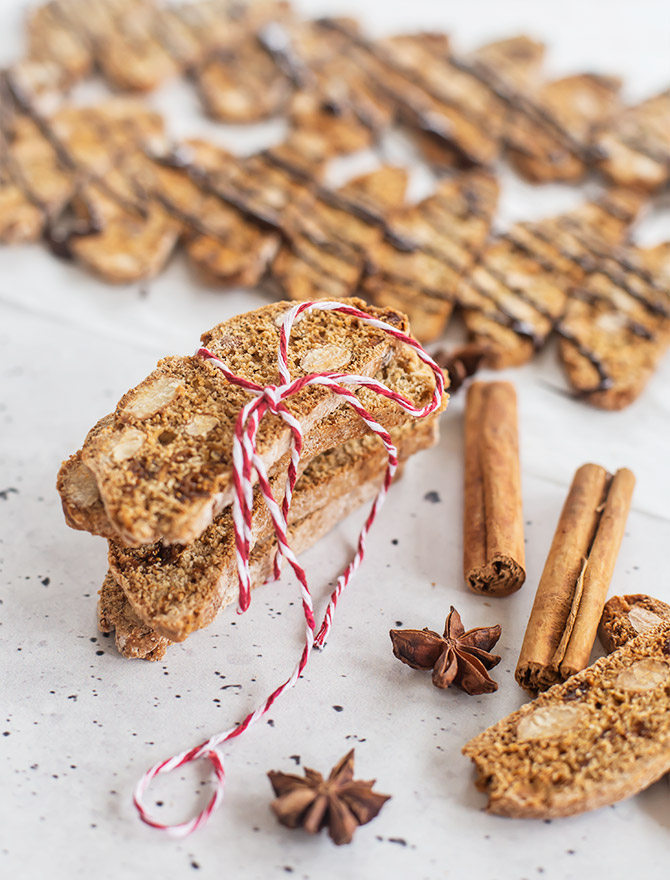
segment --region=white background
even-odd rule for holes
[[[461,749],[466,740],[525,701],[512,676],[532,598],[573,470],[586,461],[633,468],[639,483],[610,593],[649,592],[670,602],[667,558],[670,535],[670,363],[667,358],[639,401],[622,413],[597,412],[554,391],[565,386],[552,345],[530,366],[503,375],[515,381],[519,395],[528,579],[520,594],[490,603],[466,592],[461,573],[462,398],[455,398],[444,415],[441,445],[411,462],[376,525],[364,567],[343,599],[327,650],[313,656],[305,676],[250,733],[226,751],[227,800],[203,831],[178,843],[140,824],[131,802],[132,787],[145,768],[237,721],[287,675],[300,649],[302,623],[292,579],[258,590],[244,618],[229,609],[211,627],[171,650],[160,664],[123,660],[96,630],[94,598],[106,570],[104,542],[65,528],[54,486],[59,461],[77,449],[89,427],[164,354],[190,352],[204,329],[229,316],[267,301],[263,295],[203,288],[178,256],[160,278],[148,284],[112,288],[49,256],[40,245],[0,249],[0,490],[16,489],[0,495],[0,650],[0,876],[21,878],[138,877],[461,878],[494,879],[665,876],[670,852],[670,790],[667,776],[640,796],[589,815],[543,823],[488,817]],[[548,69],[558,75],[583,69],[623,75],[630,100],[670,85],[668,2],[426,2],[368,3],[302,3],[306,11],[360,14],[373,34],[433,27],[448,30],[462,49],[523,30],[549,44]],[[359,830],[353,846],[336,848],[324,835],[314,838],[279,827],[269,810],[268,769],[295,770],[297,761],[325,771],[354,744],[359,777],[378,779],[378,790],[394,795],[375,822]],[[440,628],[452,602],[469,626],[502,622],[498,693],[478,698],[432,688],[429,676],[410,670],[393,659],[387,630],[393,625]],[[241,134],[204,122],[189,87],[177,82],[153,97],[177,135],[201,132],[242,150],[281,136],[281,124],[272,124]],[[503,169],[503,194],[498,223],[551,213],[577,203],[584,193],[568,187],[531,188]],[[164,820],[185,819],[207,789],[205,766],[155,783],[148,798]],[[363,515],[355,516],[306,557],[315,595],[320,601],[351,551]],[[20,1],[3,0],[0,11],[0,60],[7,62],[20,52]],[[670,237],[670,205],[641,223],[639,239],[651,243]],[[369,156],[338,164],[335,177],[372,167]],[[392,138],[385,151],[397,161],[411,156],[404,141]],[[420,196],[430,181],[418,165],[411,191]],[[439,492],[440,504],[424,500],[428,491]]]

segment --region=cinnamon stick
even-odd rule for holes
[[[518,443],[516,394],[513,385],[507,382],[473,382],[467,391],[465,424],[464,577],[472,592],[495,596],[507,595],[519,589],[525,580],[525,556]]]
[[[539,585],[527,627],[516,671],[516,678],[521,686],[531,691],[544,690],[587,666],[596,635],[623,535],[635,482],[634,474],[627,469],[621,469],[613,476],[600,466],[586,463],[577,470],[562,511]]]

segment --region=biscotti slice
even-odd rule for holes
[[[259,222],[269,229],[282,230],[283,211],[293,201],[321,175],[320,163],[323,159],[321,148],[317,147],[318,160],[313,162],[310,149],[306,151],[308,159],[302,162],[294,154],[295,150],[288,148],[289,159],[284,151],[280,148],[271,148],[242,160],[231,163],[215,171],[204,171],[204,176],[211,191],[224,201],[235,207],[252,220]],[[194,168],[197,174],[201,170]]]
[[[132,549],[110,541],[109,556],[110,568],[138,617],[171,640],[181,641],[191,632],[210,623],[232,589],[237,589],[237,569],[232,513],[227,509],[191,545],[167,547],[161,544]],[[335,448],[315,458],[302,473],[296,486],[289,516],[290,524],[321,507],[328,506],[351,491],[351,487],[373,480],[380,480],[385,468],[387,457],[383,446],[376,436],[370,435]],[[437,421],[434,417],[391,432],[401,461],[419,450],[433,445],[437,438]],[[256,489],[252,519],[252,544],[271,536],[272,524],[260,492]],[[271,481],[278,501],[283,498],[284,474],[280,473]]]
[[[108,517],[93,473],[83,462],[81,449],[63,463],[58,475],[57,485],[66,521],[71,528],[85,530],[105,538],[118,540],[118,535]],[[419,359],[414,351],[405,347],[377,371],[374,377],[393,390],[414,401],[416,406],[425,406],[431,401],[434,385],[432,373]],[[304,436],[300,467],[304,468],[315,455],[362,436],[367,430],[363,422],[356,418],[352,419],[346,409],[338,408]],[[386,428],[391,429],[414,421],[393,402],[371,391],[362,388],[357,394],[358,400],[371,415]],[[113,423],[114,414],[104,417],[88,434],[85,445],[96,436],[102,428]],[[194,424],[204,431],[210,423],[208,415],[194,418]],[[282,458],[271,470],[271,474],[284,463]],[[446,406],[446,394],[438,411]]]
[[[106,632],[116,631],[116,647],[124,657],[151,660],[161,660],[172,641],[157,633],[135,615],[123,591],[110,570],[106,577],[99,592],[98,611],[98,624],[101,631]],[[375,480],[352,489],[344,495],[304,516],[289,527],[289,540],[294,551],[298,554],[306,552],[342,520],[360,506],[373,497],[378,488]],[[264,583],[272,576],[277,543],[269,537],[255,546],[250,555],[250,577],[252,590]],[[228,588],[221,598],[223,608],[235,601],[237,591],[234,586]],[[396,474],[396,478],[402,474],[402,464]]]
[[[115,642],[117,650],[125,657],[155,661],[162,659],[170,643],[168,639],[158,635],[135,615],[123,592],[110,571],[106,575],[100,590],[97,608],[99,630],[104,633],[115,632]]]
[[[157,19],[160,10],[154,3],[135,0],[117,0],[104,3],[72,2],[63,5],[70,25],[92,45],[97,66],[113,88],[134,91],[151,91],[167,79],[177,74],[179,70],[179,63],[169,52],[161,36]]]
[[[670,177],[670,89],[633,106],[627,108],[599,133],[596,143],[596,155],[600,169],[617,185],[643,188],[648,191],[656,191],[666,184]]]
[[[472,340],[488,348],[487,365],[496,368],[516,365],[527,362],[536,350],[542,347],[564,310],[570,289],[581,282],[589,271],[622,240],[642,203],[641,194],[614,190],[565,214],[532,223],[517,223],[507,232],[492,240],[483,252],[478,263],[459,290],[459,302],[463,309],[463,318]]]
[[[116,96],[93,105],[80,106],[72,104],[63,105],[48,119],[47,124],[52,137],[67,154],[71,162],[78,166],[82,182],[94,175],[99,181],[102,177],[110,191],[114,191],[116,183],[106,178],[113,169],[122,169],[129,173],[135,171],[138,160],[143,159],[143,146],[150,143],[155,150],[166,141],[164,120],[162,116],[144,105],[139,99]],[[126,184],[121,184],[120,196],[130,202],[139,202],[141,197],[140,191],[132,189]],[[129,160],[132,156],[134,164],[129,167]]]
[[[599,639],[607,652],[611,652],[621,647],[639,635],[670,621],[670,605],[662,601],[644,594],[631,594],[633,595],[615,596],[608,600],[604,607],[598,630]]]
[[[193,72],[193,80],[202,101],[205,111],[214,119],[229,123],[253,123],[281,113],[287,105],[292,89],[289,78],[283,73],[269,53],[263,48],[255,34],[248,33],[235,45],[223,51],[210,53]]]
[[[172,218],[159,203],[147,201],[142,207],[126,199],[120,201],[119,196],[129,185],[123,173],[111,172],[106,176],[105,183],[92,183],[81,188],[74,201],[75,210],[91,223],[90,233],[71,237],[68,243],[69,252],[92,272],[111,283],[126,283],[154,277],[163,269],[177,242],[180,230],[179,223]]]
[[[213,194],[207,184],[206,175],[212,174],[236,161],[226,150],[201,140],[187,140],[171,153],[158,157],[144,170],[142,182],[147,190],[173,218],[181,223],[184,248],[191,264],[208,283],[248,287],[257,284],[264,274],[279,245],[279,235],[248,219],[238,210]]]
[[[639,637],[561,684],[555,686],[467,743],[462,751],[477,765],[477,787],[488,795],[487,811],[508,817],[548,819],[569,816],[608,805],[645,789],[670,769],[670,621]]]
[[[576,181],[582,178],[590,165],[595,130],[610,121],[619,108],[619,92],[622,83],[618,78],[586,73],[566,77],[544,84],[533,94],[512,110],[506,125],[506,138],[510,160],[521,175],[534,182],[563,181]]]
[[[510,88],[515,77],[510,71],[516,69],[519,83],[524,77],[522,71],[535,66],[535,56],[526,48],[535,45],[541,58],[542,48],[523,38],[513,41],[502,41],[479,50],[471,56],[458,58],[449,53],[448,41],[444,35],[426,34],[405,35],[373,42],[353,33],[348,53],[369,75],[375,84],[397,104],[402,121],[456,153],[462,163],[488,165],[496,159],[501,150],[503,128],[507,107],[497,80],[502,79]]]
[[[233,430],[238,414],[251,395],[226,381],[218,369],[199,356],[165,358],[145,381],[120,399],[112,422],[84,444],[81,461],[93,472],[109,520],[120,539],[135,546],[164,538],[168,543],[192,541],[232,499],[231,464]],[[374,375],[386,358],[391,363],[398,347],[389,335],[353,317],[333,311],[318,310],[305,315],[294,327],[288,356],[290,373],[295,377],[319,370],[344,368],[353,374]],[[202,336],[202,343],[225,361],[231,371],[263,386],[278,381],[276,362],[282,319],[290,304],[276,303],[222,323]],[[287,401],[287,408],[299,419],[306,434],[344,403],[340,397],[321,387],[307,387]],[[290,431],[279,417],[266,416],[257,435],[257,449],[269,470],[289,449]],[[398,312],[368,308],[368,312],[406,332],[407,320]],[[365,311],[362,301],[353,299],[346,302]],[[347,410],[352,422],[358,416]]]
[[[352,295],[364,270],[369,249],[381,238],[383,220],[389,212],[401,206],[404,200],[407,177],[405,169],[384,166],[370,173],[350,181],[329,199],[329,191],[306,192],[288,207],[284,215],[285,242],[272,265],[272,276],[284,293],[294,300],[310,300],[326,295],[340,297]]]
[[[59,11],[59,3],[50,2],[29,11],[26,22],[27,54],[30,59],[52,62],[65,73],[62,80],[68,87],[87,76],[93,68],[93,58],[90,46],[83,37],[69,26],[67,21]]]
[[[598,407],[610,410],[622,409],[636,399],[644,388],[670,343],[670,241],[651,248],[621,247],[602,260],[581,284],[572,290],[565,312],[557,328],[561,340],[560,354],[569,382],[579,397]]]
[[[393,213],[388,222],[390,234],[374,243],[367,253],[367,273],[362,285],[363,293],[376,305],[398,308],[408,314],[413,331],[422,342],[432,341],[442,333],[454,306],[456,295],[463,277],[470,271],[486,241],[497,204],[498,186],[494,177],[487,172],[476,170],[459,174],[440,183],[434,193],[419,203]]]

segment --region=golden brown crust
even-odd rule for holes
[[[554,687],[470,741],[462,751],[475,762],[478,773],[477,786],[489,796],[488,811],[502,815],[521,818],[551,818],[572,815],[607,805],[639,792],[670,769],[670,714],[667,709],[670,692],[670,622],[642,635],[595,664]]]

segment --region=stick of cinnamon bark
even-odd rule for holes
[[[635,481],[633,473],[625,468],[612,475],[596,464],[585,464],[577,470],[562,511],[540,582],[526,631],[516,671],[516,679],[521,686],[531,691],[544,690],[587,666],[625,528]]]
[[[518,442],[516,392],[509,382],[475,382],[467,390],[465,421],[464,572],[466,583],[476,593],[503,597],[519,589],[525,580],[525,559]]]

